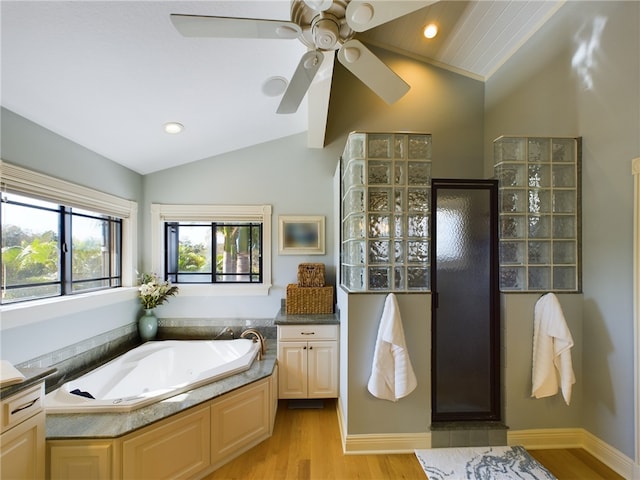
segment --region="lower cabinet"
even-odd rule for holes
[[[278,350],[277,357],[280,368],[279,391],[279,398],[284,399],[317,398],[334,398],[338,396],[338,325],[290,325],[286,326],[278,325]]]
[[[142,433],[133,435],[122,442],[122,464],[123,478],[130,479],[188,478],[210,465],[210,407],[196,407],[178,418],[151,428],[147,427]]]
[[[224,399],[211,406],[211,451],[212,455],[211,462],[214,467],[219,467],[229,459],[242,453],[270,435],[271,429],[271,414],[270,409],[271,403],[269,384],[263,383],[241,392],[230,394]]]
[[[38,480],[45,478],[45,415],[42,405],[44,394],[44,382],[39,383],[4,399],[0,403],[0,479],[5,480]]]
[[[44,471],[45,415],[43,411],[24,421],[18,426],[4,433],[0,437],[1,450],[0,455],[0,478],[6,480],[44,479]]]
[[[277,377],[277,365],[272,376],[249,385],[199,406],[194,407],[118,439],[47,440],[48,479],[73,480],[181,479],[193,478],[210,472],[272,435],[277,404]]]
[[[121,462],[118,455],[117,441],[108,440],[54,440],[47,442],[47,449],[48,465],[47,478],[64,480],[83,480],[87,479],[104,480],[112,479],[116,480],[121,478],[120,471],[115,466]]]

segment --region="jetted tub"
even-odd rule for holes
[[[151,341],[131,350],[98,368],[76,379],[66,383],[45,397],[45,408],[47,413],[77,413],[130,411],[165,399],[249,369],[258,353],[260,344],[250,339],[241,338],[233,340],[181,340]]]

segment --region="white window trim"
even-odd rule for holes
[[[267,296],[271,287],[271,215],[272,209],[270,205],[188,205],[166,204],[151,204],[151,231],[152,271],[161,276],[165,270],[163,250],[164,250],[164,222],[194,221],[218,221],[222,220],[239,221],[258,221],[262,223],[263,233],[262,258],[263,264],[263,282],[255,284],[180,284],[180,296]]]
[[[66,205],[90,210],[122,219],[122,284],[123,288],[116,288],[82,294],[70,295],[0,306],[3,319],[1,329],[10,328],[12,323],[7,321],[7,315],[17,322],[28,321],[32,317],[43,321],[43,317],[50,318],[83,310],[94,305],[97,296],[108,302],[120,297],[127,298],[132,295],[128,287],[134,287],[136,283],[138,207],[137,202],[125,199],[7,163],[0,159],[0,189]],[[34,311],[39,313],[34,316]]]

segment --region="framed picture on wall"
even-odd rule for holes
[[[320,255],[325,253],[325,216],[299,216],[281,215],[279,218],[279,254],[284,255]]]

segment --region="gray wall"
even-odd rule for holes
[[[142,176],[102,156],[48,130],[2,107],[1,112],[1,128],[0,157],[6,162],[69,181],[126,199],[140,202],[142,197]]]
[[[279,309],[281,299],[285,297],[287,284],[297,282],[297,265],[302,262],[322,262],[326,264],[326,279],[334,279],[335,273],[332,260],[335,246],[331,240],[334,236],[333,207],[333,177],[340,152],[336,148],[318,149],[306,148],[306,133],[266,143],[217,157],[147,175],[144,180],[145,201],[141,211],[144,217],[144,242],[149,246],[149,207],[150,203],[203,204],[268,204],[272,206],[272,288],[268,297],[209,297],[177,296],[163,306],[160,316],[181,317],[233,317],[274,318]],[[322,215],[326,217],[326,255],[292,256],[278,255],[278,215]],[[151,263],[150,253],[147,248],[142,254],[143,267],[149,270]]]
[[[340,404],[348,435],[391,433],[426,433],[431,423],[431,359],[431,296],[427,294],[397,294],[397,298],[402,320],[408,351],[417,380],[417,387],[410,395],[396,402],[375,398],[366,387],[370,376],[375,345],[386,296],[385,294],[345,294],[339,295],[341,311],[341,350],[340,355],[341,375]]]
[[[631,159],[640,156],[640,36],[640,4],[636,2],[567,2],[556,15],[495,74],[486,82],[485,117],[485,170],[490,176],[492,169],[491,141],[501,134],[583,136],[582,180],[583,184],[583,282],[584,300],[582,321],[583,353],[582,375],[577,380],[583,395],[581,418],[582,425],[592,433],[630,457],[634,457],[634,414],[632,248],[633,180],[631,174]],[[520,307],[517,302],[507,301],[506,326],[515,325]],[[524,417],[518,416],[518,423],[523,424]],[[597,25],[604,25],[600,33]]]
[[[503,381],[505,386],[503,399],[505,424],[512,430],[520,430],[544,428],[578,428],[582,426],[584,376],[583,363],[584,354],[583,343],[583,296],[579,294],[558,294],[563,313],[575,344],[571,351],[573,369],[577,380],[572,389],[570,405],[567,406],[561,394],[539,399],[532,397],[532,369],[534,317],[534,305],[541,295],[537,294],[502,294],[501,301],[502,325],[503,329],[502,342]]]
[[[63,179],[123,198],[141,203],[142,197],[142,176],[52,132],[4,108],[1,111],[1,157],[3,161]],[[134,322],[139,308],[139,302],[135,299],[112,304],[101,308],[93,308],[67,315],[28,323],[8,329],[3,326],[0,336],[0,348],[3,358],[15,363],[20,363],[71,345]]]
[[[334,70],[326,138],[327,145],[339,144],[341,154],[349,133],[353,131],[383,132],[390,131],[424,132],[432,134],[432,174],[434,178],[483,178],[483,116],[484,84],[433,66],[422,63],[378,49],[371,49],[411,85],[410,92],[390,107],[336,61]]]

